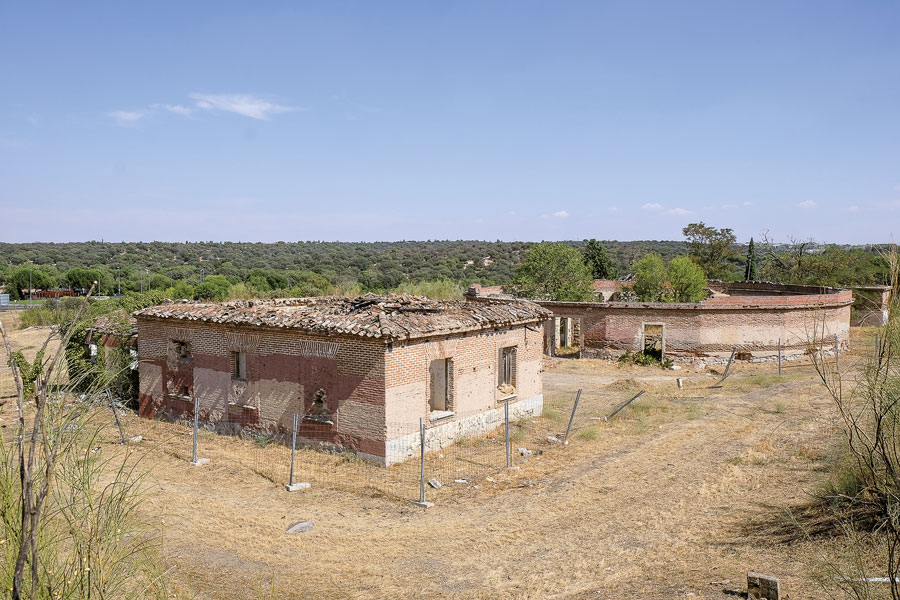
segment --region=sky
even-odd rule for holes
[[[900,2],[823,1],[543,2],[464,2],[4,2],[0,12],[0,241],[231,240],[235,241],[483,239],[487,240],[682,239],[681,229],[692,221],[733,228],[739,239],[804,239],[840,243],[886,242],[900,238]]]

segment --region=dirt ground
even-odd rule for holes
[[[721,388],[712,388],[722,371],[672,371],[589,360],[547,360],[544,377],[545,418],[523,425],[515,444],[542,451],[513,471],[496,471],[480,481],[428,491],[435,506],[427,510],[361,489],[315,485],[303,493],[289,493],[240,458],[251,451],[254,443],[228,438],[203,439],[211,464],[194,468],[185,463],[186,428],[167,424],[147,446],[148,496],[143,508],[164,531],[164,556],[179,596],[201,598],[735,598],[745,589],[747,570],[778,575],[792,598],[824,597],[815,575],[822,573],[822,561],[841,549],[829,539],[787,541],[772,534],[772,524],[787,522],[787,510],[801,511],[826,476],[832,448],[840,441],[832,407],[809,364],[787,364],[781,377],[775,365],[737,364]],[[546,433],[565,430],[575,390],[585,390],[569,446],[548,443]],[[647,393],[609,422],[589,420],[606,413],[642,388]],[[848,369],[870,343],[865,333],[854,331],[854,350],[840,358]],[[286,534],[288,526],[307,519],[316,523],[311,533]],[[11,402],[0,409],[4,425],[11,423]],[[27,332],[14,331],[16,343],[28,346]],[[676,377],[684,378],[684,389],[677,389]]]

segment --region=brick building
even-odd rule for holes
[[[294,413],[301,415],[300,439],[321,442],[387,465],[405,459],[409,438],[417,436],[420,417],[429,424],[426,442],[432,450],[462,437],[488,432],[502,422],[503,404],[508,401],[512,416],[539,415],[542,409],[541,363],[543,344],[543,324],[550,313],[529,301],[469,303],[432,301],[418,296],[364,296],[354,299],[336,297],[208,303],[176,302],[137,311],[141,415],[176,418],[193,414],[193,397],[199,398],[199,417],[207,422],[281,433],[290,432]]]
[[[836,338],[842,347],[849,342],[850,319],[853,296],[851,291],[825,287],[790,285],[761,282],[725,282],[709,281],[710,298],[695,303],[633,302],[537,302],[554,314],[545,328],[545,349],[548,355],[556,355],[558,350],[576,348],[581,357],[615,357],[627,351],[657,353],[660,357],[689,360],[697,358],[725,361],[733,349],[740,360],[776,360],[780,343],[783,357],[789,359],[805,355],[813,338],[830,351]],[[474,301],[491,297],[478,295],[478,290],[469,289],[468,298]]]

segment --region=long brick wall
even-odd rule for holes
[[[662,324],[666,357],[685,358],[700,356],[721,357],[737,349],[742,358],[759,359],[774,356],[777,352],[780,338],[782,350],[786,355],[804,353],[814,336],[818,341],[824,336],[832,344],[836,334],[841,345],[846,345],[849,338],[850,316],[850,300],[824,304],[783,302],[794,297],[780,297],[781,303],[766,302],[748,303],[749,298],[742,298],[740,302],[721,302],[692,304],[632,303],[540,303],[559,317],[580,318],[580,337],[577,341],[585,357],[602,357],[615,356],[627,351],[638,352],[642,350],[644,326]],[[548,350],[554,347],[554,327],[547,327],[545,346]]]

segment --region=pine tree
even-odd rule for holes
[[[745,270],[745,281],[754,281],[758,280],[757,261],[754,241],[752,237],[748,245],[747,256],[747,262]]]
[[[594,279],[615,279],[617,276],[617,270],[614,262],[603,245],[595,239],[588,240],[588,242],[584,251],[585,261],[591,270]]]

